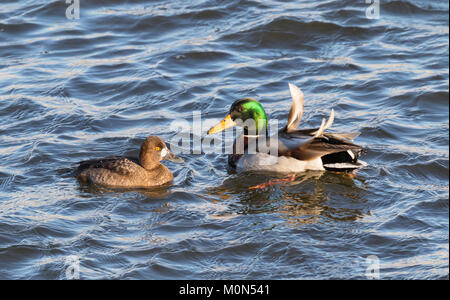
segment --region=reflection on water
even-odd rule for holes
[[[359,178],[354,179],[347,174],[316,171],[297,174],[294,181],[259,189],[249,189],[252,185],[261,183],[280,176],[257,173],[241,173],[225,179],[219,187],[209,188],[208,193],[219,203],[226,203],[227,209],[220,212],[212,217],[222,217],[243,214],[268,213],[274,214],[286,221],[278,224],[285,224],[295,226],[311,223],[334,221],[354,221],[371,213],[365,209],[364,204],[367,200],[364,192],[367,187],[361,188],[355,183]],[[334,201],[329,201],[330,193]]]
[[[170,194],[170,190],[171,184],[169,183],[161,186],[149,188],[116,188],[98,185],[88,184],[78,181],[79,185],[80,196],[84,194],[116,194],[114,193],[120,194],[124,194],[132,192],[137,192],[148,198],[163,199],[167,198]]]

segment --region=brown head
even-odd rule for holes
[[[145,169],[150,170],[158,166],[161,160],[165,159],[180,163],[184,162],[183,160],[171,152],[167,147],[164,141],[160,138],[156,136],[148,136],[141,146],[140,150],[139,159],[141,164]]]

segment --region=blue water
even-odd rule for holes
[[[3,0],[0,6],[0,279],[66,279],[71,256],[78,260],[80,279],[365,279],[370,254],[378,257],[380,279],[448,279],[449,265],[449,40],[448,1],[380,1],[379,19],[368,19],[366,1],[199,1],[80,1],[80,19],[66,19],[67,4],[62,0]],[[83,185],[70,175],[75,161],[114,155],[135,155],[147,135],[158,135],[168,141],[180,132],[170,126],[177,120],[193,121],[192,111],[200,111],[204,120],[217,121],[224,117],[234,99],[246,97],[259,98],[270,118],[284,125],[290,105],[288,81],[298,85],[305,93],[304,127],[315,127],[334,108],[337,116],[331,131],[361,131],[355,142],[368,151],[362,158],[370,165],[353,178],[341,174],[309,172],[297,175],[293,182],[258,190],[248,188],[274,178],[272,174],[230,173],[226,167],[226,154],[184,154],[185,165],[166,163],[175,175],[173,185],[164,189],[121,191]]]

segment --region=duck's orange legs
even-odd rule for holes
[[[249,187],[249,189],[261,189],[265,188],[269,186],[286,183],[286,182],[290,182],[295,180],[295,174],[291,174],[286,177],[287,178],[278,179],[274,179],[270,180],[267,182],[254,186]]]

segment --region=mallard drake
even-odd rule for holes
[[[75,176],[82,182],[121,188],[145,188],[159,186],[169,182],[173,179],[173,175],[167,167],[160,163],[161,159],[170,160],[181,164],[184,161],[170,151],[163,140],[156,136],[149,136],[142,144],[140,149],[139,158],[127,157],[119,157],[115,156],[102,159],[93,159],[76,163],[78,167],[75,172]]]
[[[332,109],[328,120],[323,119],[320,128],[303,129],[297,130],[303,115],[304,99],[303,92],[293,84],[289,84],[292,100],[292,104],[289,114],[287,124],[279,131],[277,136],[268,136],[268,121],[267,116],[262,106],[256,99],[246,98],[235,101],[231,106],[229,113],[220,123],[210,129],[208,134],[216,133],[235,126],[240,126],[244,128],[242,143],[238,143],[239,138],[236,139],[233,148],[233,153],[229,155],[228,162],[231,167],[241,171],[259,170],[281,172],[299,172],[311,170],[353,171],[367,165],[358,158],[364,149],[351,141],[359,135],[358,131],[354,133],[324,133],[326,129],[330,128],[334,120],[334,110]],[[266,149],[273,149],[276,147],[276,155]],[[249,152],[250,144],[257,151]],[[266,150],[261,152],[262,145]],[[243,151],[238,151],[243,148]]]

